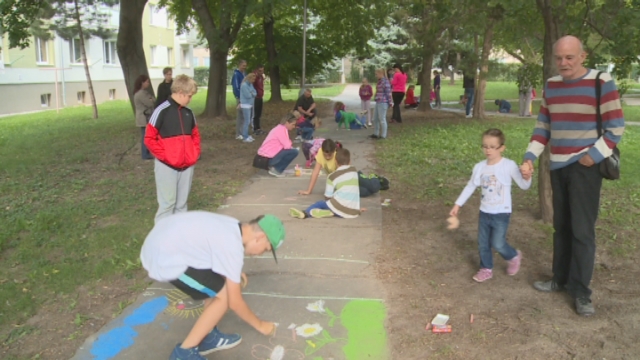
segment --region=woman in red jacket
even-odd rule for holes
[[[393,109],[393,114],[391,122],[394,123],[394,122],[401,123],[402,121],[400,108],[405,94],[406,84],[407,80],[407,76],[403,70],[400,64],[396,63],[393,67],[395,72],[393,78],[391,82],[392,87]]]

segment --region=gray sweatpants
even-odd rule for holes
[[[183,171],[178,171],[171,168],[156,159],[154,168],[157,191],[157,198],[159,207],[155,217],[155,224],[161,219],[175,213],[187,211],[187,202],[192,182],[194,166],[192,166]]]

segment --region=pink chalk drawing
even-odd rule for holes
[[[301,351],[289,348],[294,346],[295,341],[289,338],[273,337],[268,340],[271,346],[261,345],[263,344],[254,345],[252,349],[252,357],[258,360],[302,360],[306,357]]]

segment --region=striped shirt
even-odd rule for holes
[[[624,119],[619,94],[612,78],[607,72],[600,75],[601,89],[601,97],[600,106],[602,117],[603,136],[599,138],[597,133],[595,79],[598,71],[588,69],[587,73],[579,79],[565,81],[559,76],[551,78],[546,83],[536,126],[526,153],[523,159],[534,161],[543,151],[546,145],[550,144],[550,169],[553,170],[565,167],[577,161],[586,153],[597,163],[610,156],[614,147],[619,143],[624,130]]]
[[[389,81],[386,77],[382,77],[384,78],[379,79],[376,86],[375,103],[387,103],[391,106],[393,102],[391,95],[391,86]]]
[[[339,166],[339,167],[327,177],[325,196],[330,199],[326,203],[333,213],[344,218],[354,218],[360,215],[360,198],[358,173],[354,167],[347,165]]]

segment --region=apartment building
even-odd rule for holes
[[[1,38],[0,67],[0,115],[66,107],[91,103],[79,45],[79,39],[65,40],[53,33],[51,39],[33,38],[29,47],[24,49],[9,49],[9,42],[6,35]],[[154,89],[163,80],[162,69],[169,66],[174,68],[174,76],[183,73],[193,77],[193,47],[197,42],[197,35],[193,33],[177,35],[174,23],[169,17],[165,9],[158,8],[156,0],[151,0],[147,5],[143,17],[143,38],[145,55]],[[128,99],[122,71],[117,54],[116,41],[120,13],[119,6],[103,9],[108,15],[107,26],[113,30],[113,37],[105,39],[95,37],[85,40],[85,47],[93,86],[97,102],[121,99]]]

